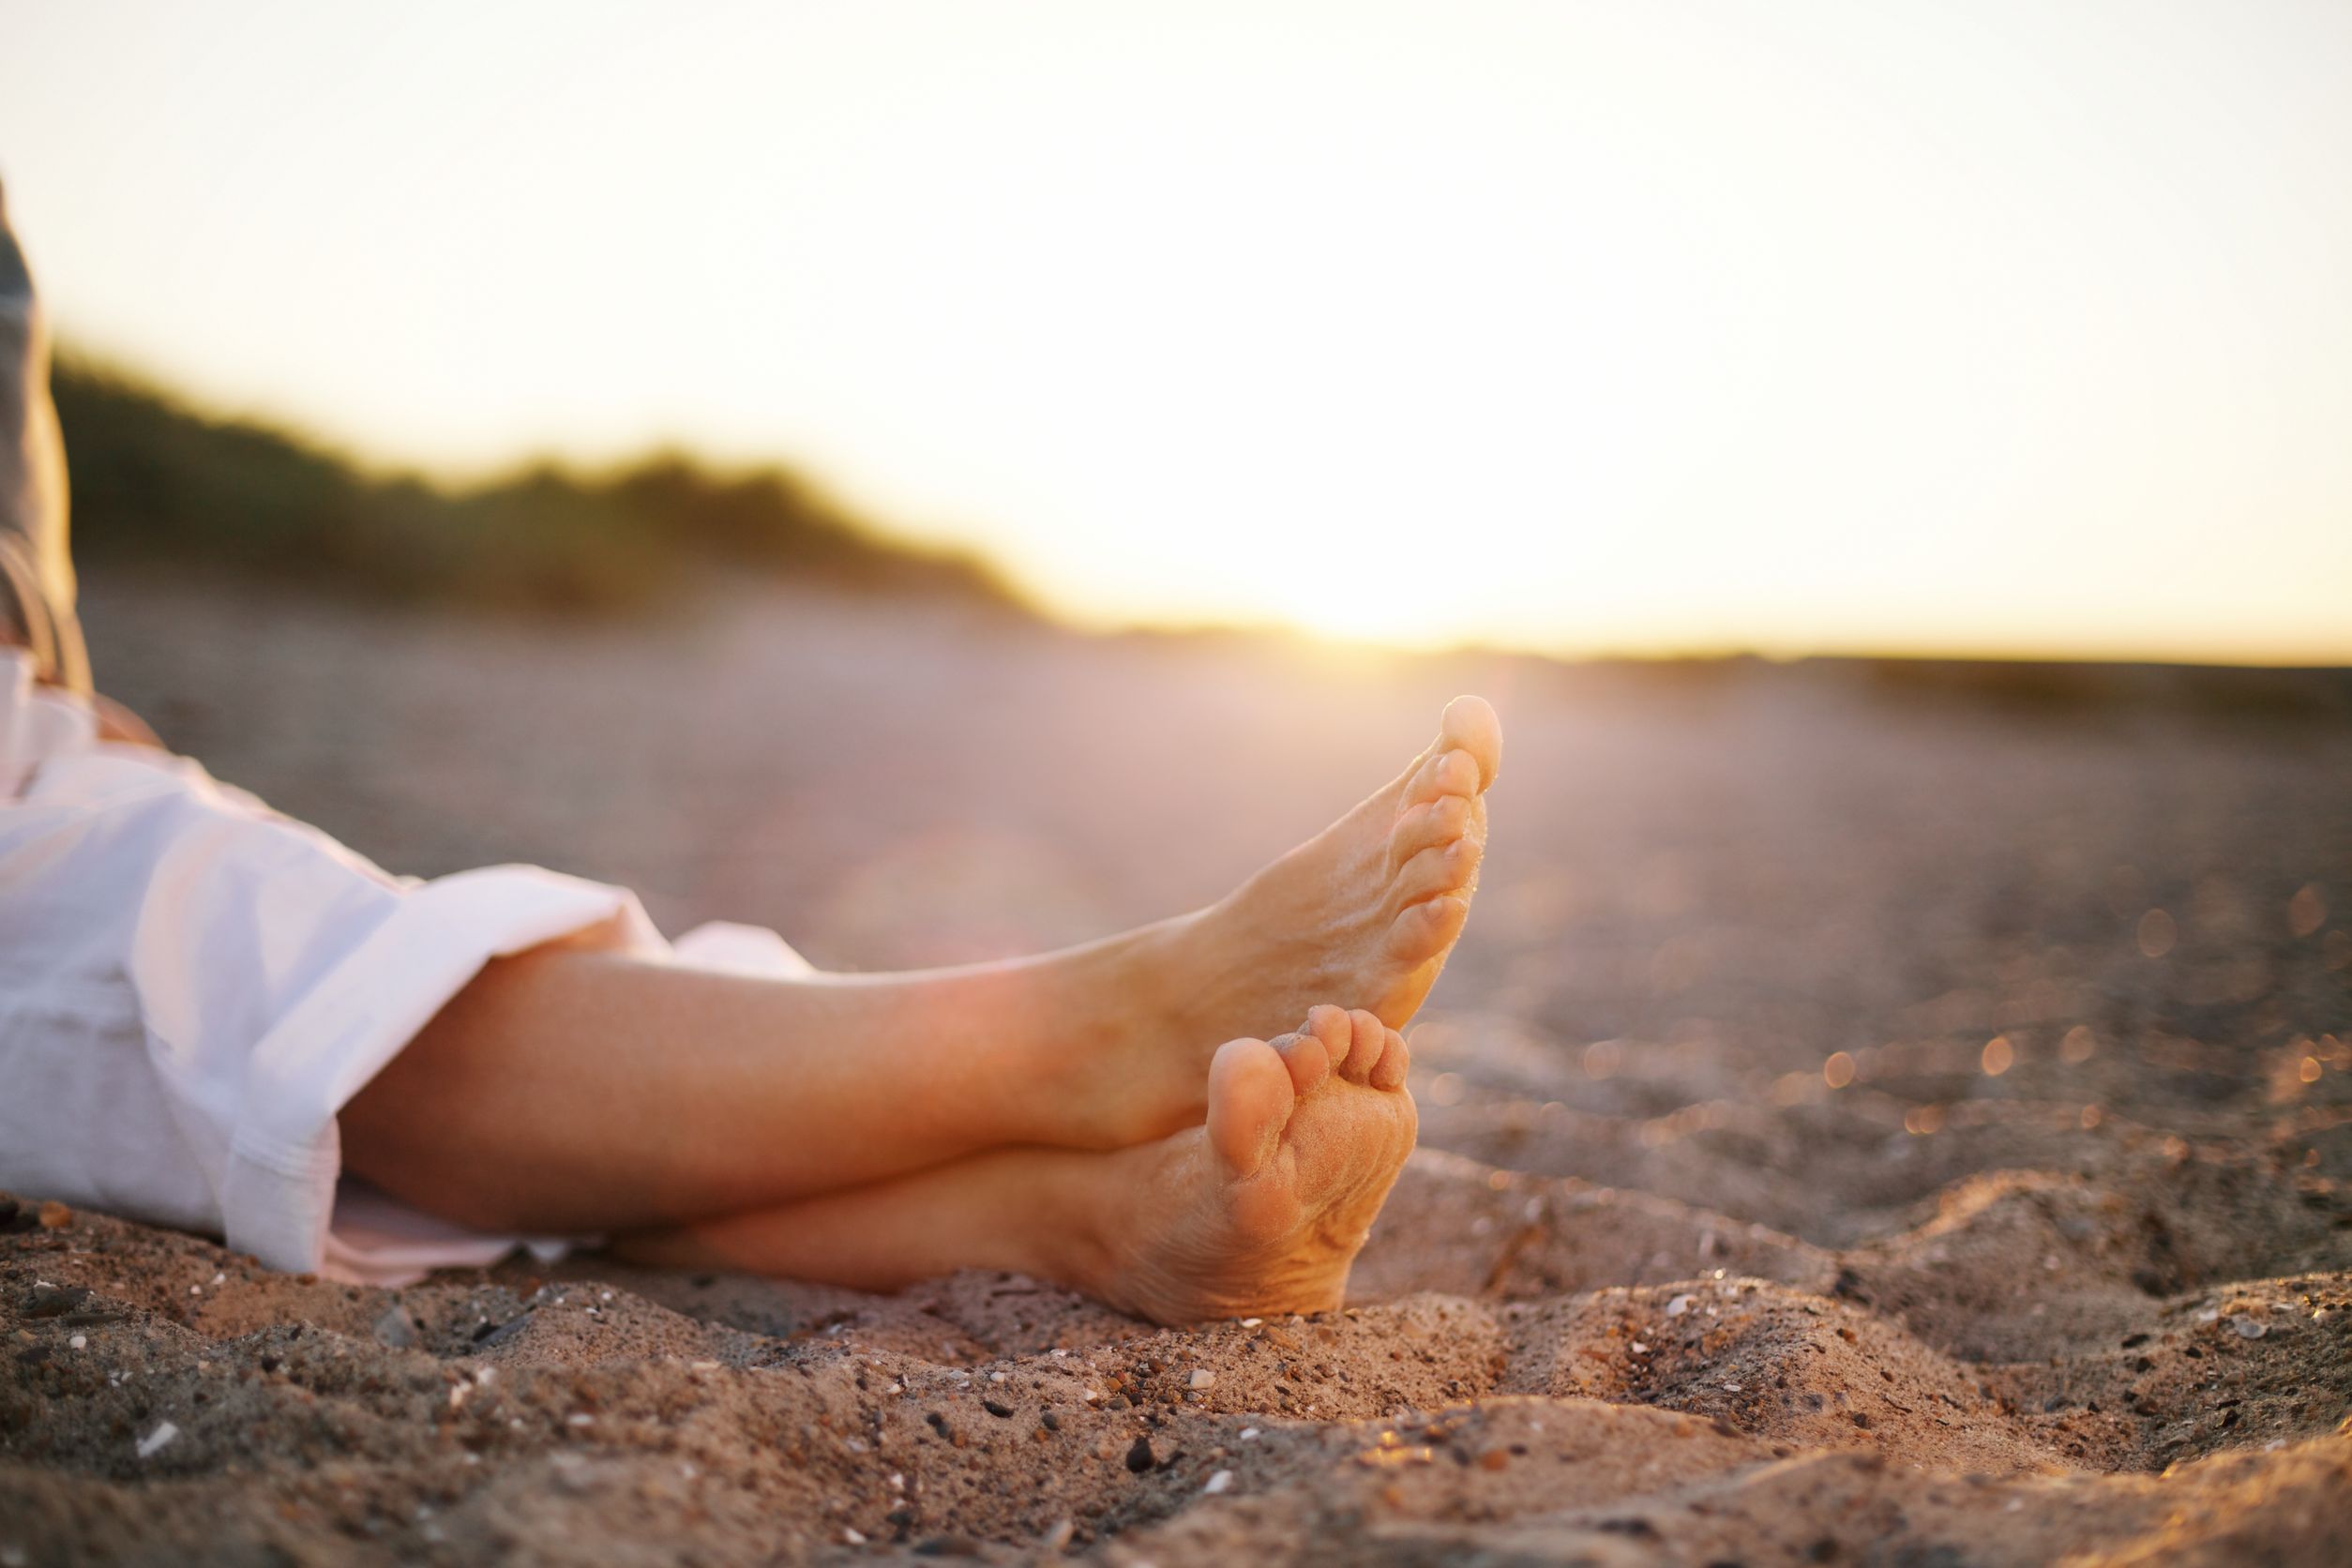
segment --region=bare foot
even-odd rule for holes
[[[1370,1010],[1391,1027],[1400,1027],[1418,1010],[1463,928],[1487,835],[1485,792],[1500,766],[1500,726],[1492,707],[1479,697],[1460,697],[1444,709],[1440,735],[1399,776],[1311,839],[1276,860],[1221,902],[1190,918],[1186,937],[1194,945],[1207,1010],[1255,1016],[1236,1028],[1263,1029],[1319,998]]]
[[[1060,1108],[1077,1112],[1076,1125],[1047,1139],[1094,1148],[1124,1147],[1198,1124],[1203,1113],[1204,1043],[1275,1029],[1319,1000],[1367,1010],[1391,1028],[1401,1028],[1420,1007],[1464,928],[1487,837],[1486,791],[1500,767],[1500,722],[1484,699],[1465,696],[1445,707],[1440,735],[1395,779],[1214,906],[1122,939],[1123,979],[1108,988],[1126,999],[1127,1026],[1097,1034],[1104,1046],[1063,1057]]]
[[[1416,1136],[1417,1111],[1405,1085],[1408,1063],[1404,1038],[1369,1011],[1318,1006],[1302,1032],[1273,1040],[1235,1039],[1217,1048],[1209,1069],[1206,1125],[1109,1156],[1095,1188],[1104,1198],[1096,1224],[1099,1256],[1080,1287],[1121,1309],[1169,1325],[1255,1313],[1327,1311],[1342,1304],[1349,1269]]]

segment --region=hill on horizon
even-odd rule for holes
[[[975,556],[902,542],[784,465],[724,473],[684,452],[666,449],[595,474],[540,461],[479,486],[449,489],[415,475],[371,476],[341,454],[262,422],[208,417],[145,380],[65,353],[52,383],[67,445],[76,556],[93,565],[133,560],[273,579],[379,600],[575,614],[641,613],[677,602],[717,577],[764,579],[866,593],[942,596],[1028,614],[1026,603],[992,567]]]

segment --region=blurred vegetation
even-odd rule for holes
[[[134,378],[68,356],[57,364],[53,385],[68,452],[75,554],[84,562],[134,561],[252,575],[385,600],[580,613],[636,612],[673,602],[717,576],[804,582],[863,592],[940,595],[1017,611],[1021,601],[991,569],[974,558],[895,541],[801,478],[780,468],[724,475],[673,452],[592,475],[541,464],[475,489],[453,492],[413,477],[370,477],[335,454],[263,425],[204,417]]]

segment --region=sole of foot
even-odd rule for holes
[[[1395,778],[1214,906],[1150,930],[1131,967],[1141,1026],[1127,1032],[1125,1048],[1081,1061],[1082,1085],[1064,1104],[1087,1105],[1086,1138],[1093,1147],[1123,1147],[1199,1123],[1203,1114],[1201,1042],[1277,1030],[1316,1002],[1366,1010],[1390,1028],[1402,1028],[1418,1011],[1464,930],[1488,839],[1487,791],[1500,771],[1500,721],[1485,699],[1457,697],[1443,710],[1439,734]]]
[[[1247,1315],[1331,1310],[1342,1304],[1351,1264],[1415,1140],[1418,1115],[1405,1084],[1410,1056],[1403,1037],[1370,1010],[1314,1007],[1301,1030],[1268,1040],[1239,1038],[1219,1047],[1209,1066],[1205,1124],[1114,1156],[1124,1168],[1097,1232],[1102,1259],[1088,1289],[1123,1309],[1166,1325]]]
[[[1199,938],[1225,954],[1251,952],[1284,980],[1263,989],[1304,994],[1261,996],[1254,1006],[1276,1018],[1292,1018],[1310,997],[1367,1009],[1391,1027],[1402,1027],[1420,1006],[1464,927],[1488,837],[1486,792],[1499,772],[1501,748],[1500,720],[1485,699],[1455,698],[1443,711],[1439,735],[1400,775],[1311,839],[1285,854],[1199,918]]]

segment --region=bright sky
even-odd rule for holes
[[[67,334],[221,407],[293,422],[376,461],[470,474],[537,452],[602,459],[673,440],[728,460],[790,458],[910,533],[978,544],[1058,609],[1092,622],[1272,619],[1393,641],[1477,639],[1553,650],[1894,650],[2352,661],[2352,8],[2339,0],[1663,3],[1141,3],[638,5],[0,2],[0,175]]]

